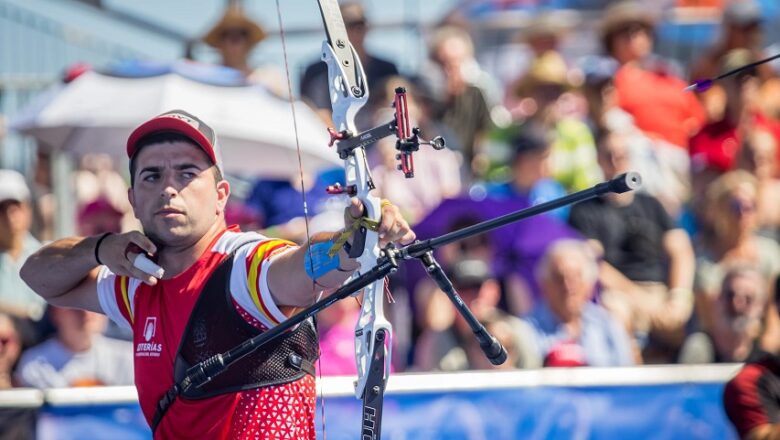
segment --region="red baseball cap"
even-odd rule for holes
[[[138,144],[148,136],[161,133],[175,133],[183,135],[190,139],[204,151],[221,172],[223,171],[221,155],[217,140],[216,134],[212,128],[195,116],[182,110],[172,110],[154,117],[139,126],[130,134],[127,143],[127,152],[128,158],[132,158],[136,152]]]
[[[571,367],[586,366],[587,364],[586,357],[583,349],[580,345],[573,341],[564,340],[559,342],[553,346],[545,357],[543,365],[546,367]]]

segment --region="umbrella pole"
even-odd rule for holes
[[[622,193],[639,188],[641,184],[641,176],[635,172],[628,172],[620,175],[606,182],[600,183],[590,188],[556,199],[524,209],[517,211],[430,239],[415,242],[398,250],[400,258],[404,259],[421,258],[427,253],[444,245],[487,232],[512,223],[565,206],[601,196],[607,193]]]
[[[75,223],[76,213],[76,200],[75,187],[71,181],[75,167],[74,160],[72,156],[67,152],[59,150],[52,150],[51,155],[51,161],[52,189],[56,198],[56,212],[54,226],[54,238],[74,235],[76,227]]]

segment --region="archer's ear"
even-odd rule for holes
[[[133,187],[129,187],[127,191],[128,197],[129,202],[132,208],[135,209],[135,203],[133,191]]]
[[[230,186],[227,180],[223,180],[218,182],[216,187],[217,191],[217,214],[223,214],[230,194]]]

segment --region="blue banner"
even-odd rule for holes
[[[723,383],[697,383],[630,386],[524,387],[485,391],[471,391],[391,394],[386,396],[382,429],[383,438],[395,440],[446,440],[585,439],[646,438],[661,439],[733,439],[737,438],[723,411],[721,402]],[[152,438],[138,406],[133,405],[45,406],[41,411],[38,422],[38,438],[45,439],[79,440],[87,438],[140,439]],[[360,416],[360,401],[348,396],[325,398],[325,429],[329,440],[353,440],[359,438]],[[323,426],[318,419],[318,431]]]

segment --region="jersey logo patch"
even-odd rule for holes
[[[143,337],[146,342],[141,342],[137,344],[135,354],[136,357],[159,357],[162,350],[162,344],[153,342],[153,340],[156,334],[157,324],[157,317],[151,316],[146,318],[143,330]]]

